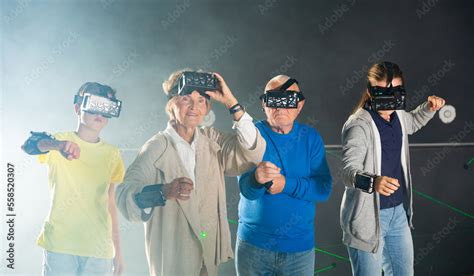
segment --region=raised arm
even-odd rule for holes
[[[402,111],[407,133],[410,135],[416,132],[428,123],[432,119],[435,114],[437,110],[441,109],[445,104],[445,100],[439,97],[435,96],[429,96],[426,102],[425,102],[420,105],[415,109],[409,112]]]
[[[252,168],[258,162],[262,159],[265,147],[265,142],[259,133],[252,121],[252,117],[245,112],[242,106],[238,105],[238,101],[234,96],[221,75],[214,73],[219,82],[220,90],[216,91],[210,91],[206,92],[212,99],[224,105],[231,113],[234,123],[233,128],[236,134],[225,134],[213,129],[208,129],[208,136],[213,140],[217,142],[222,149],[221,160],[224,165],[224,171],[227,176],[237,176]]]
[[[65,158],[69,160],[78,159],[80,156],[80,150],[79,146],[75,143],[70,141],[66,141],[58,140],[45,132],[31,132],[31,136],[25,141],[21,148],[26,153],[30,155],[36,155],[48,153],[49,151],[54,150],[59,151]]]

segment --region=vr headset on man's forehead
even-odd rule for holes
[[[372,86],[368,80],[367,86],[369,93],[371,97],[369,104],[372,109],[376,111],[383,110],[404,110],[406,106],[406,93],[405,89],[403,85],[396,86],[392,86],[393,74],[393,63],[389,62],[382,62],[385,68],[387,73],[387,80],[386,78],[387,85],[386,87],[376,86]]]
[[[119,100],[101,96],[89,93],[84,93],[83,96],[75,95],[74,104],[79,104],[82,111],[92,114],[99,114],[103,116],[108,118],[115,117],[119,117],[121,109],[122,102]]]
[[[286,90],[295,83],[298,84],[298,82],[296,79],[290,78],[281,86],[277,89],[269,90],[265,91],[265,94],[261,95],[260,99],[264,101],[267,107],[274,108],[297,108],[299,102],[305,99],[305,98],[301,91],[300,92],[291,90]]]

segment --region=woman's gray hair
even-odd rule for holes
[[[184,68],[171,73],[167,80],[166,80],[162,83],[162,87],[165,94],[169,97],[172,90],[177,89],[178,81],[182,74],[187,71],[204,72],[202,69],[194,70],[190,68]],[[165,110],[168,115],[170,120],[174,120],[176,119],[173,112],[173,106],[178,98],[178,97],[175,96],[170,98],[169,99],[166,105]],[[210,102],[211,101],[207,100],[206,101],[208,108],[208,113],[210,109]]]

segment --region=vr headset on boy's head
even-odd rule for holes
[[[74,100],[74,104],[79,104],[82,111],[92,114],[99,114],[107,118],[115,117],[119,117],[121,109],[122,102],[119,100],[101,96],[89,93],[84,93],[83,96],[75,95]]]
[[[305,98],[301,91],[300,92],[291,90],[286,90],[295,83],[298,84],[297,79],[289,78],[280,88],[266,91],[264,92],[266,93],[260,96],[260,100],[263,100],[266,104],[267,107],[274,108],[297,108],[299,102],[305,99]]]
[[[389,62],[383,62],[384,67],[386,68],[387,76],[387,87],[371,86],[370,82],[367,83],[367,87],[370,94],[371,98],[369,103],[371,108],[376,111],[383,110],[404,110],[406,105],[406,93],[405,89],[403,85],[392,87],[393,73],[393,63]]]
[[[218,81],[214,74],[208,73],[200,72],[184,71],[178,80],[176,85],[172,88],[169,94],[169,99],[177,95],[182,96],[190,94],[194,91],[198,92],[209,100],[211,98],[204,92],[218,90],[219,88]]]

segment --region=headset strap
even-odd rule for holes
[[[289,87],[295,83],[298,84],[298,81],[295,79],[293,78],[291,78],[287,80],[279,89],[281,91],[286,91]]]
[[[383,62],[385,69],[386,67],[387,79],[387,87],[392,87],[393,73],[393,63],[385,61],[386,62]]]

